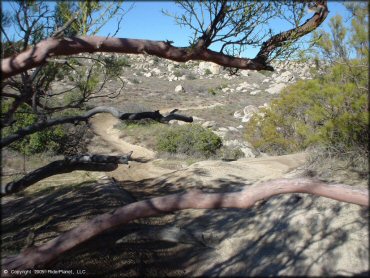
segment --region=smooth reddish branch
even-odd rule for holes
[[[251,207],[259,201],[263,199],[268,199],[276,195],[288,193],[305,193],[312,194],[363,206],[369,206],[369,197],[367,189],[356,189],[350,186],[341,184],[327,184],[316,180],[300,178],[301,179],[279,179],[266,182],[253,186],[246,186],[243,191],[230,193],[204,193],[199,190],[192,190],[183,194],[176,194],[159,197],[132,203],[117,209],[114,213],[108,213],[100,215],[87,222],[80,225],[75,228],[40,246],[27,249],[17,256],[5,259],[2,264],[3,269],[28,269],[37,266],[44,266],[55,259],[62,254],[104,232],[110,229],[127,223],[136,219],[154,216],[179,210],[190,209],[245,208]]]

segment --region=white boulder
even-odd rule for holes
[[[221,69],[221,66],[217,64],[210,62],[205,62],[203,61],[199,63],[199,70],[204,73],[207,69],[213,74],[219,74]]]
[[[173,65],[175,64],[168,64],[167,69],[169,71],[173,71],[175,66]]]
[[[160,75],[161,74],[161,70],[157,68],[153,68],[151,72],[156,75]]]
[[[258,108],[256,106],[252,105],[249,105],[247,106],[243,109],[244,115],[248,115],[253,113],[258,112]]]
[[[247,70],[241,70],[240,73],[242,76],[246,77],[250,76],[250,72]]]
[[[239,110],[237,111],[235,111],[233,116],[235,117],[233,118],[242,118],[243,116],[241,111]]]
[[[257,90],[250,92],[250,95],[256,95],[262,91],[260,90]]]
[[[249,121],[253,115],[253,114],[258,112],[258,108],[252,105],[249,105],[245,107],[243,111],[244,113],[244,115],[242,119],[242,123],[243,121],[244,123]]]
[[[179,93],[180,92],[185,92],[185,90],[182,85],[177,85],[175,89],[175,92]]]

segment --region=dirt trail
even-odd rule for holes
[[[210,105],[206,105],[186,107],[182,107],[176,108],[180,111],[193,110],[208,109],[213,108],[218,106],[222,106],[225,104],[219,103],[218,102]],[[159,110],[161,111],[159,112],[163,113],[167,113],[171,112],[174,108],[164,108]]]
[[[120,139],[120,134],[119,130],[115,129],[114,126],[119,123],[119,120],[111,115],[106,113],[102,113],[95,116],[90,120],[90,122],[95,133],[99,136],[118,151],[123,153],[127,153],[133,150],[132,159],[139,159],[152,160],[155,156],[155,152],[143,147],[136,145],[134,145]]]
[[[120,121],[109,114],[103,113],[95,116],[90,120],[94,133],[97,135],[112,147],[117,152],[114,154],[126,154],[133,150],[132,159],[134,160],[130,162],[130,166],[124,165],[120,165],[115,171],[107,173],[107,176],[113,177],[118,180],[139,181],[145,179],[158,177],[168,173],[173,172],[173,170],[165,169],[160,167],[156,167],[154,162],[155,160],[155,152],[144,147],[131,144],[121,139],[119,130],[115,129],[114,126]],[[107,153],[111,153],[108,149]]]
[[[192,176],[203,182],[221,179],[228,177],[230,181],[234,180],[253,180],[258,181],[282,177],[290,171],[302,165],[305,160],[305,153],[292,154],[292,155],[243,159],[231,162],[219,161],[212,160],[199,162],[192,165],[186,169],[176,173],[176,179],[183,177]],[[119,121],[111,115],[106,113],[94,116],[91,120],[92,128],[96,134],[116,150],[122,153],[126,153],[133,151],[133,160],[142,160],[146,163],[130,162],[131,167],[119,167],[119,169],[108,174],[119,180],[123,180],[138,181],[143,179],[156,178],[176,171],[163,168],[158,165],[161,163],[153,163],[154,160],[161,161],[161,159],[155,159],[155,152],[146,148],[128,143],[120,138],[120,132],[113,127]],[[206,174],[194,175],[194,173],[202,173]]]

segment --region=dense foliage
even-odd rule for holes
[[[222,146],[222,142],[221,138],[208,129],[206,129],[199,125],[191,124],[192,125],[173,126],[165,130],[158,136],[157,141],[157,149],[162,152],[175,153],[180,153],[190,155],[202,155],[208,157],[216,152]]]
[[[337,146],[339,152],[357,145],[365,149],[368,143],[368,115],[367,91],[357,90],[355,84],[351,82],[342,82],[342,76],[346,71],[339,65],[332,68],[330,74],[323,76],[319,79],[298,82],[284,90],[279,98],[273,101],[269,108],[263,108],[260,114],[255,115],[246,126],[247,140],[262,151],[279,154],[288,153],[303,150],[309,146],[320,144]],[[365,75],[362,82],[366,82]]]
[[[353,3],[346,6],[353,14],[350,28],[344,25],[342,17],[338,15],[333,17],[330,22],[331,33],[322,31],[315,32],[314,36],[317,43],[314,53],[316,60],[321,61],[321,69],[324,73],[318,74],[314,80],[302,81],[286,88],[276,100],[272,102],[270,108],[264,108],[250,120],[246,127],[246,137],[254,146],[263,151],[278,154],[288,153],[303,150],[310,146],[330,147],[337,154],[344,154],[352,150],[360,148],[366,152],[369,140],[368,84],[368,44],[367,40],[368,24],[367,3]]]
[[[26,137],[11,144],[9,147],[22,153],[28,155],[47,151],[51,152],[58,153],[62,150],[62,146],[61,142],[65,141],[67,138],[65,131],[62,126],[57,126],[38,132],[32,134]],[[32,113],[31,108],[23,104],[16,115],[15,113],[15,123],[9,127],[5,127],[2,132],[3,137],[13,134],[19,129],[29,126],[36,123],[38,119],[36,115]],[[2,111],[6,110],[10,103],[3,103]]]

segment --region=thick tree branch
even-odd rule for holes
[[[142,40],[137,39],[115,38],[111,38],[93,36],[89,37],[76,37],[60,39],[52,38],[42,41],[31,48],[17,55],[4,59],[1,64],[2,78],[7,78],[43,64],[51,57],[65,55],[71,55],[86,52],[94,53],[95,52],[108,52],[132,54],[148,54],[179,62],[186,62],[192,60],[201,60],[214,62],[223,66],[243,69],[264,70],[273,70],[272,67],[262,64],[252,59],[242,58],[238,58],[213,51],[207,49],[185,48],[176,47],[162,41]]]
[[[159,41],[119,38],[110,38],[94,36],[88,37],[56,38],[50,38],[39,43],[33,47],[13,56],[3,60],[1,66],[2,74],[3,78],[7,78],[43,64],[49,59],[55,56],[66,55],[71,55],[84,52],[110,52],[132,54],[148,54],[179,62],[186,62],[192,60],[200,60],[213,62],[226,67],[232,67],[241,69],[262,70],[273,70],[272,67],[266,64],[269,54],[276,49],[282,46],[284,42],[294,41],[315,29],[324,21],[328,13],[326,2],[321,0],[316,3],[317,11],[312,17],[299,27],[283,32],[272,37],[263,44],[261,49],[255,59],[239,58],[216,52],[207,49],[210,43],[210,39],[217,33],[217,29],[216,25],[222,21],[227,11],[227,5],[223,3],[219,12],[200,41],[193,47],[183,48],[179,47],[175,47],[168,43]]]
[[[56,259],[60,255],[110,229],[130,222],[136,219],[155,216],[179,210],[190,209],[246,208],[250,208],[259,201],[268,199],[276,195],[290,193],[307,193],[356,204],[363,206],[369,206],[369,201],[368,190],[353,189],[353,187],[341,184],[327,184],[316,180],[306,179],[282,179],[269,181],[253,186],[246,186],[241,192],[225,193],[204,193],[199,190],[192,190],[184,194],[174,194],[145,200],[129,204],[118,209],[111,213],[107,213],[100,215],[81,225],[40,246],[28,248],[17,256],[8,258],[3,261],[2,269],[32,269],[37,265],[38,267],[43,266]]]
[[[278,34],[271,37],[268,41],[264,42],[260,50],[255,59],[261,63],[266,63],[270,54],[276,49],[280,47],[287,42],[294,42],[299,38],[309,33],[318,27],[326,18],[329,12],[327,6],[327,1],[320,0],[316,1],[315,8],[316,12],[315,12],[314,16],[309,19],[304,23],[298,27]]]
[[[45,166],[35,170],[21,178],[20,180],[11,182],[5,185],[1,185],[1,196],[12,194],[20,191],[41,180],[46,178],[57,174],[68,173],[76,170],[95,171],[112,171],[116,169],[119,164],[127,164],[131,157],[132,152],[126,155],[122,156],[92,155],[78,155],[70,157],[66,157],[65,159],[52,162]]]
[[[166,116],[164,116],[157,111],[153,112],[126,113],[121,112],[116,109],[117,108],[111,107],[100,106],[92,109],[82,115],[59,118],[37,123],[31,126],[21,129],[0,141],[0,149],[26,136],[31,134],[45,129],[52,126],[64,124],[69,123],[73,123],[75,124],[82,121],[87,121],[91,117],[99,113],[110,113],[115,117],[121,120],[129,120],[152,119],[163,123],[167,123],[172,120],[177,120],[187,122],[192,122],[194,118],[172,113]]]

